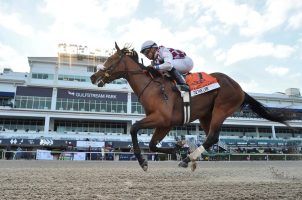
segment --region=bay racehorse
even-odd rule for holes
[[[138,97],[139,101],[145,109],[146,117],[134,123],[130,130],[133,146],[134,153],[141,167],[146,171],[148,167],[148,163],[142,156],[140,148],[138,144],[137,133],[140,129],[155,128],[149,146],[150,150],[154,152],[169,153],[175,153],[175,149],[158,148],[156,145],[166,136],[173,126],[183,125],[183,107],[182,99],[173,82],[162,76],[153,77],[146,73],[146,67],[139,63],[138,56],[135,50],[126,47],[121,50],[115,42],[116,53],[108,57],[101,68],[91,76],[91,82],[101,87],[108,83],[120,78],[125,78],[135,93]],[[190,117],[191,121],[199,120],[202,128],[207,136],[203,144],[187,157],[180,162],[178,166],[187,167],[189,162],[193,161],[192,169],[196,168],[195,160],[203,151],[208,149],[213,145],[218,142],[220,129],[225,119],[237,111],[243,106],[248,105],[250,109],[261,117],[271,121],[283,123],[287,126],[287,120],[291,120],[283,113],[274,113],[265,108],[261,103],[257,101],[242,90],[239,84],[223,73],[212,73],[211,76],[215,77],[220,85],[220,88],[191,98],[191,110]]]

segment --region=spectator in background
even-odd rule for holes
[[[9,144],[6,148],[5,154],[5,158],[8,160],[11,160],[13,157],[13,152],[9,152],[11,151],[11,147]]]
[[[15,155],[15,159],[17,160],[22,158],[22,148],[19,146],[17,149],[17,151]]]
[[[175,147],[177,150],[177,152],[179,155],[178,161],[180,158],[181,160],[186,158],[190,152],[190,149],[185,139],[186,138],[181,137],[183,138],[180,140],[176,141]]]

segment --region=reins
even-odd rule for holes
[[[138,64],[141,69],[142,70],[129,71],[127,65],[124,66],[126,66],[126,70],[122,71],[125,73],[126,77],[129,77],[129,74],[134,74],[132,75],[139,74],[145,74],[146,76],[146,70],[144,65],[140,63],[135,60],[130,56],[129,57],[137,64]],[[143,94],[148,87],[152,82],[155,82],[160,84],[161,88],[163,88],[162,85],[162,83],[158,81],[154,80],[154,77],[150,75],[150,81],[146,84],[142,90],[138,95],[138,100],[140,103],[140,99]]]
[[[119,62],[123,62],[125,66],[125,70],[116,72],[115,74],[120,74],[126,78],[124,79],[128,79],[129,75],[144,74],[147,76],[146,73],[146,71],[148,71],[144,65],[133,58],[133,56],[125,54],[123,52],[119,54],[119,60],[115,63],[110,65],[106,71],[105,72],[105,76],[107,77],[112,76],[112,72],[115,68],[117,66],[121,63]],[[142,90],[138,95],[138,101],[140,101],[140,99],[143,94],[150,85],[153,82],[158,83],[160,86],[161,93],[164,95],[164,99],[166,100],[168,99],[166,94],[165,93],[163,83],[153,79],[155,79],[149,71],[150,77],[150,79],[148,83],[144,86]],[[135,63],[139,65],[140,69],[132,71],[130,71],[128,70],[128,66],[126,65],[124,60],[124,56],[129,56]],[[104,82],[103,80],[100,81]]]

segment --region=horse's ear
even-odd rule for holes
[[[115,41],[115,47],[117,51],[118,54],[121,55],[121,51],[119,47]]]

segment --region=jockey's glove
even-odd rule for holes
[[[157,70],[159,70],[159,65],[154,65],[153,68]]]

